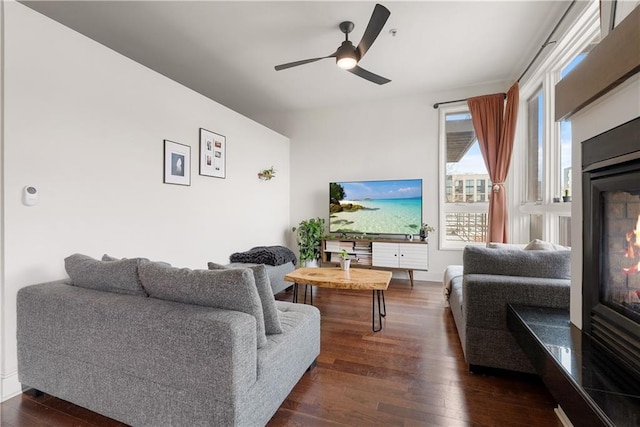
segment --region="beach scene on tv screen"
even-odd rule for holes
[[[338,182],[330,182],[330,212],[329,231],[333,233],[403,234],[418,234],[421,225],[422,215],[422,180],[411,180]]]

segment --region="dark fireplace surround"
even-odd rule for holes
[[[607,366],[629,380],[637,383],[640,378],[640,117],[583,142],[582,150],[583,222],[583,331],[591,337],[594,346],[602,350],[607,358]]]

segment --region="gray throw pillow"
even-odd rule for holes
[[[253,272],[258,293],[260,297],[264,318],[266,334],[279,334],[283,332],[274,297],[266,267],[263,263],[253,266],[247,268]],[[216,270],[236,268],[239,267],[227,266],[210,262],[208,264],[209,270]]]
[[[85,255],[79,254],[74,254],[64,259],[66,272],[71,279],[73,285],[84,288],[130,295],[147,296],[147,294],[139,281],[138,272],[139,265],[147,261],[146,260],[138,258],[108,262],[97,260]]]
[[[262,347],[266,342],[264,317],[260,300],[252,272],[246,269],[225,270],[213,271],[171,267],[155,262],[149,262],[141,265],[139,269],[139,274],[142,284],[151,297],[165,300],[231,310],[247,313],[255,317],[257,328],[257,348]]]

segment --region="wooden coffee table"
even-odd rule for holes
[[[294,282],[293,298],[293,302],[298,302],[298,285],[305,285],[305,294],[304,301],[306,304],[306,285],[338,289],[368,290],[372,290],[372,328],[375,333],[382,329],[382,317],[386,317],[386,307],[384,299],[384,291],[388,288],[390,280],[392,276],[392,272],[388,271],[374,270],[358,268],[353,268],[346,271],[336,268],[300,268],[284,276],[284,280],[290,282]],[[378,324],[377,328],[375,323],[376,313],[376,300],[377,299]],[[313,294],[311,291],[311,304],[313,304]]]

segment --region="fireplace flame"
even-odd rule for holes
[[[626,233],[626,248],[625,257],[635,259],[636,257],[636,251],[634,247],[640,248],[640,213],[639,215],[634,230]],[[638,264],[634,265],[629,268],[622,268],[623,272],[627,277],[631,274],[637,274],[640,270],[640,261]]]
[[[639,263],[629,268],[623,268],[623,273],[628,276],[628,275],[633,274],[637,274],[640,269],[640,261]]]
[[[640,215],[638,215],[638,219],[634,230],[626,233],[626,249],[625,258],[635,258],[636,256],[635,252],[634,247],[640,247]]]

